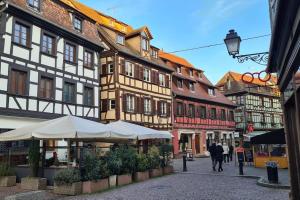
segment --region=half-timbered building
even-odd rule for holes
[[[224,94],[227,97],[239,106],[235,110],[235,114],[236,128],[239,133],[240,131],[240,136],[252,132],[253,135],[280,128],[283,126],[283,114],[280,101],[280,93],[276,84],[277,80],[276,77],[272,77],[269,81],[265,82],[262,81],[257,78],[253,78],[252,82],[248,83],[247,81],[251,81],[251,77],[244,76],[241,74],[233,72],[227,72],[223,77],[216,85]]]
[[[99,120],[99,74],[98,69],[100,53],[103,51],[103,45],[98,33],[95,21],[83,14],[72,8],[68,1],[40,0],[6,0],[1,11],[0,40],[0,131],[4,131],[35,123],[47,119],[55,118],[65,115],[74,115],[95,120]]]
[[[186,148],[192,150],[193,154],[204,154],[208,147],[214,140],[230,144],[234,141],[234,137],[235,123],[233,117],[233,112],[235,105],[217,90],[213,84],[209,81],[202,70],[196,68],[186,60],[175,55],[160,51],[159,56],[166,64],[174,70],[172,81],[173,105],[173,128],[172,133],[174,137],[173,140],[174,152],[176,156],[182,151],[182,147],[178,142],[186,143]]]

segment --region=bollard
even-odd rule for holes
[[[186,160],[187,156],[185,152],[183,155],[183,171],[186,172],[187,170]]]
[[[244,175],[243,170],[243,162],[239,162],[239,175]]]

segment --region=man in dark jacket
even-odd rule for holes
[[[233,154],[234,148],[232,144],[230,144],[229,149],[229,156],[231,162],[233,159]]]
[[[216,171],[215,167],[217,163],[216,156],[216,143],[214,142],[209,148],[209,150],[212,162],[212,167],[214,171]]]
[[[223,153],[224,151],[222,146],[221,143],[217,143],[219,144],[216,146],[216,159],[219,164],[218,168],[218,172],[223,171],[222,165],[223,159]]]

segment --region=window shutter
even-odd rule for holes
[[[134,65],[134,76],[136,79],[140,79],[139,74],[139,67],[140,69],[139,65],[135,64]]]
[[[166,86],[168,89],[170,85],[169,80],[169,76],[167,75],[165,75]]]
[[[122,97],[122,108],[123,112],[127,112],[127,100],[126,99],[127,95],[125,94],[123,94]]]
[[[107,112],[108,108],[108,100],[107,99],[103,99],[102,102],[102,112]]]
[[[171,115],[171,104],[169,103],[167,103],[167,116],[170,117]]]
[[[151,71],[151,82],[154,84],[156,84],[155,71]]]
[[[139,79],[142,80],[143,80],[144,67],[142,66],[140,66],[139,69]]]
[[[140,112],[141,114],[145,113],[144,104],[144,98],[142,97],[140,97]]]
[[[102,71],[101,75],[103,76],[107,75],[107,66],[108,65],[104,64],[102,66]]]
[[[160,115],[161,115],[161,101],[157,101],[157,114]]]
[[[139,102],[139,98],[137,96],[133,96],[134,98],[134,106],[133,104],[134,108],[134,113],[138,113],[139,109],[139,105],[138,107]]]
[[[153,99],[152,98],[151,103],[152,108],[150,109],[152,109],[151,112],[152,110],[152,115],[155,115],[156,113],[156,101]]]
[[[177,111],[178,113],[177,103],[178,102],[174,101],[173,105],[174,111],[173,109],[174,115],[174,116],[178,116],[178,115]]]
[[[121,62],[121,74],[125,75],[125,59],[122,59]]]

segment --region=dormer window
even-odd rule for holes
[[[177,87],[179,88],[183,88],[183,81],[180,79],[178,79],[177,82]]]
[[[157,59],[158,57],[158,51],[154,49],[151,49],[151,55],[152,57]]]
[[[82,18],[81,20],[78,16],[74,16],[73,23],[74,29],[77,31],[82,32]]]
[[[142,38],[142,49],[146,51],[150,50],[149,49],[149,42],[146,38]]]
[[[213,88],[208,88],[208,94],[211,96],[215,96],[215,89]]]
[[[198,76],[200,80],[201,78],[202,80],[203,76],[202,72],[198,72]]]
[[[189,73],[190,77],[193,77],[193,70],[190,70]]]
[[[117,41],[115,41],[119,44],[124,45],[124,43],[125,39],[123,35],[117,35]]]
[[[177,68],[177,73],[181,73],[181,67],[179,65]]]
[[[39,11],[40,9],[40,0],[27,0],[28,6],[29,6],[35,10]]]
[[[194,83],[192,82],[190,82],[189,84],[189,88],[193,93],[195,90]]]

